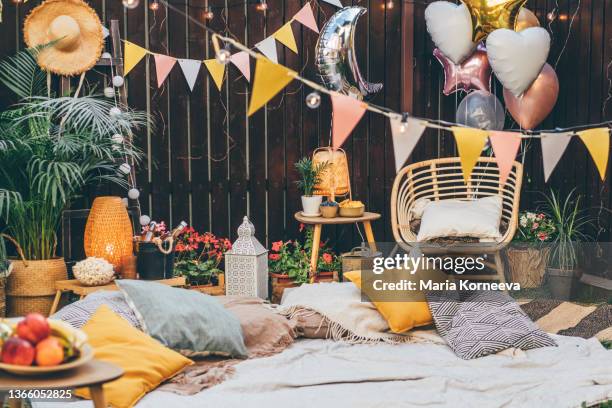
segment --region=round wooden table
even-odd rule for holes
[[[363,223],[367,241],[370,247],[374,251],[376,251],[376,246],[374,236],[371,225],[371,222],[379,219],[382,216],[378,213],[366,212],[360,217],[342,217],[326,218],[318,216],[316,217],[311,217],[303,216],[301,211],[296,213],[295,214],[295,219],[301,223],[314,226],[311,258],[310,279],[312,282],[316,273],[319,253],[322,225],[336,225],[358,223]]]
[[[9,392],[7,391],[42,390],[69,390],[80,388],[88,387],[91,394],[91,398],[95,408],[107,408],[107,405],[102,386],[106,383],[113,381],[121,377],[124,373],[123,369],[115,365],[97,360],[92,361],[75,369],[46,375],[41,377],[23,376],[18,376],[0,370],[0,391]],[[21,398],[9,398],[9,407],[21,407]]]

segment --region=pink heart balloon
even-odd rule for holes
[[[504,89],[503,93],[506,106],[512,116],[523,129],[531,130],[543,121],[548,116],[555,106],[559,92],[559,83],[558,78],[554,70],[549,64],[545,64],[542,70],[536,79],[528,89],[523,94],[521,98],[517,98],[509,91]]]

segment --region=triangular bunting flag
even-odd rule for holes
[[[310,5],[310,3],[306,3],[302,9],[292,18],[317,33],[319,33],[319,31],[314,14]]]
[[[102,26],[103,39],[106,39],[110,34],[110,32],[108,28],[104,26]]]
[[[192,92],[201,67],[202,62],[198,60],[186,59],[178,59],[178,62],[181,68],[189,87]]]
[[[220,91],[223,84],[225,70],[225,65],[220,63],[214,58],[203,61],[208,70],[215,84]]]
[[[265,56],[273,62],[278,64],[278,58],[277,53],[276,42],[273,36],[271,36],[256,44],[256,46],[262,53]]]
[[[512,170],[513,164],[521,144],[521,134],[514,132],[493,131],[489,131],[489,136],[496,161],[498,165],[500,174],[500,181],[501,185],[505,184],[508,176]]]
[[[343,6],[340,1],[341,0],[322,0],[324,1],[335,6],[342,8]]]
[[[390,122],[392,133],[392,137],[394,149],[396,172],[400,170],[412,152],[420,139],[426,127],[423,122],[412,118],[407,118],[405,122],[402,122],[402,116],[397,116],[390,118]]]
[[[154,54],[155,64],[156,68],[157,82],[158,87],[162,87],[161,86],[169,74],[171,70],[175,64],[177,60],[174,58],[166,55],[160,54]]]
[[[234,64],[241,72],[244,76],[247,81],[250,82],[251,73],[250,72],[250,59],[249,54],[244,51],[242,51],[232,55],[230,60],[232,64]]]
[[[332,145],[334,149],[338,148],[343,144],[357,124],[360,121],[366,110],[366,105],[361,101],[352,97],[334,92],[332,92],[331,97],[333,109],[332,140]]]
[[[571,140],[573,134],[570,131],[565,133],[540,133],[543,159],[543,165],[544,169],[545,181],[548,181],[549,178],[568,145]]]
[[[605,181],[608,163],[610,146],[610,132],[609,128],[596,128],[578,132],[577,134],[583,142],[589,151],[598,169],[602,181]]]
[[[298,50],[294,35],[291,26],[291,22],[287,22],[286,24],[282,26],[279,30],[274,33],[273,36],[275,39],[283,44],[295,53],[297,54]]]
[[[264,58],[259,57],[257,60],[254,81],[248,114],[250,116],[261,108],[271,99],[289,84],[294,78],[295,72],[281,65],[275,64]]]
[[[128,74],[148,52],[147,50],[135,44],[128,41],[124,41],[124,77]]]
[[[486,143],[488,135],[487,131],[472,128],[460,127],[451,127],[456,141],[457,147],[461,161],[462,169],[465,182],[468,183],[473,169],[477,162]]]

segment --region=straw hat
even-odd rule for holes
[[[80,0],[47,0],[32,10],[25,20],[24,27],[24,39],[29,48],[58,41],[52,45],[41,50],[38,57],[38,64],[45,70],[62,75],[75,75],[80,74],[92,68],[100,57],[103,47],[103,39],[102,26],[99,18],[95,11],[87,4]]]

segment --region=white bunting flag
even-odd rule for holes
[[[392,133],[392,137],[394,149],[396,172],[399,172],[414,149],[420,139],[426,128],[425,124],[421,121],[408,117],[403,121],[401,115],[397,115],[390,118],[390,122]]]
[[[273,62],[278,63],[277,49],[275,37],[270,36],[262,41],[256,44],[256,46],[262,53],[265,56]]]
[[[181,68],[189,87],[192,92],[202,64],[202,62],[198,60],[186,59],[178,59],[178,62]]]
[[[563,133],[541,133],[541,144],[542,150],[545,181],[547,182],[555,167],[565,151],[573,135],[570,131]]]
[[[337,7],[342,8],[343,6],[340,1],[341,0],[322,0]]]
[[[104,26],[102,26],[103,39],[106,39],[110,34],[110,32],[108,28]]]
[[[239,51],[241,52],[236,53],[231,56],[230,62],[238,68],[244,76],[247,81],[250,82],[251,75],[250,70],[250,59],[249,54],[244,51]]]

